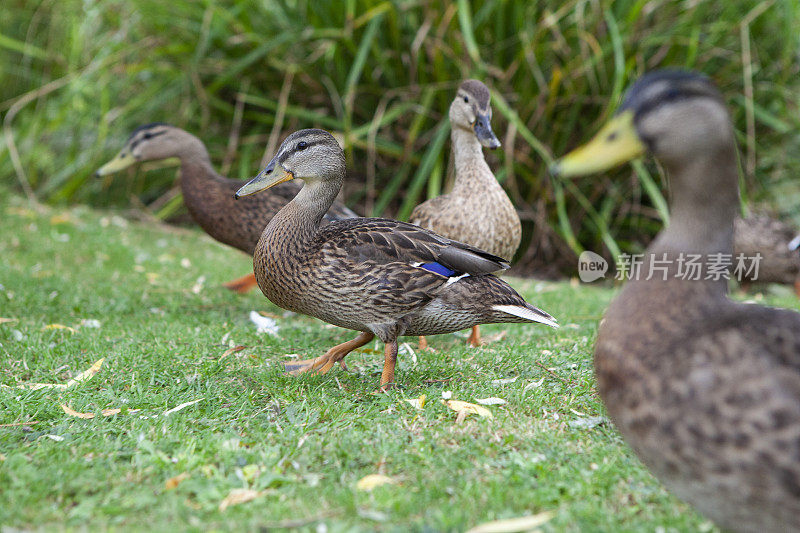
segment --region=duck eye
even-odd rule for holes
[[[616,140],[618,136],[618,132],[614,131],[615,132],[611,132],[606,138],[607,143],[608,142],[612,142]]]
[[[469,99],[466,95],[465,97],[464,95],[463,100],[465,103],[469,103]]]
[[[297,150],[304,150],[308,147],[308,143],[304,141],[300,141],[297,145]]]
[[[152,136],[153,135],[149,132],[148,132],[144,134],[143,137],[144,140],[149,140]]]

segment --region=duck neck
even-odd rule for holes
[[[733,225],[739,204],[737,156],[734,144],[727,145],[713,152],[689,161],[679,161],[674,164],[664,163],[671,185],[670,222],[647,250],[659,258],[665,253],[673,259],[681,254],[700,254],[705,265],[714,262],[714,254],[733,254]],[[723,278],[715,281],[706,281],[707,285],[715,285],[722,294],[727,293],[727,280]],[[729,256],[731,262],[736,260]]]
[[[182,132],[181,141],[176,150],[175,156],[179,158],[181,162],[181,184],[184,194],[187,192],[187,187],[201,183],[215,180],[220,178],[213,168],[208,152],[204,144],[197,138],[187,132]]]
[[[480,142],[472,131],[458,127],[453,127],[451,134],[451,141],[455,167],[455,180],[453,191],[456,195],[459,191],[473,191],[476,182],[497,184],[494,176],[486,163]]]
[[[297,195],[282,209],[275,216],[265,230],[264,233],[279,231],[284,228],[300,240],[307,240],[316,232],[325,214],[331,207],[342,185],[342,179],[336,180],[321,180],[307,181]]]

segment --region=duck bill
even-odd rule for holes
[[[551,170],[554,175],[565,177],[571,177],[601,172],[642,156],[647,148],[638,135],[634,124],[632,111],[624,111],[613,118],[586,144],[572,151],[555,163]]]
[[[274,160],[256,176],[239,189],[235,194],[236,199],[241,197],[251,195],[277,185],[294,179],[294,175]]]
[[[136,161],[129,149],[126,147],[121,150],[114,158],[95,172],[95,177],[100,177],[115,173],[125,169],[133,165]]]
[[[489,115],[478,115],[473,125],[473,130],[477,138],[482,146],[492,149],[500,148],[501,144],[495,135],[491,128],[490,119]]]

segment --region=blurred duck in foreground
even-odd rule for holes
[[[306,129],[294,133],[285,140],[272,160],[262,172],[239,190],[236,197],[246,196],[296,178],[306,182],[299,194],[275,216],[265,228],[254,253],[254,270],[259,287],[272,302],[286,309],[313,316],[335,325],[361,332],[355,339],[336,346],[320,357],[285,365],[290,373],[316,372],[325,373],[353,350],[366,344],[376,336],[385,344],[385,357],[380,386],[383,391],[393,383],[398,347],[397,340],[400,335],[429,335],[453,332],[483,323],[537,322],[556,327],[556,320],[552,316],[528,303],[509,285],[491,273],[509,267],[505,260],[471,246],[445,238],[412,224],[378,218],[352,218],[321,226],[320,222],[342,186],[345,175],[344,152],[329,132],[317,129]]]
[[[252,255],[266,223],[299,192],[301,185],[294,183],[287,183],[273,189],[266,194],[236,202],[233,194],[244,183],[218,175],[212,166],[206,147],[200,139],[182,129],[163,123],[152,123],[140,127],[133,131],[125,145],[115,158],[96,171],[96,176],[103,176],[118,172],[140,162],[180,158],[180,184],[184,202],[193,220],[208,234],[216,240]],[[334,202],[324,218],[328,222],[357,216],[340,202]],[[226,288],[244,293],[256,285],[253,273],[225,284]]]
[[[640,458],[669,489],[727,530],[739,531],[800,531],[800,314],[786,310],[736,303],[728,299],[726,279],[703,279],[712,272],[707,259],[700,280],[681,279],[680,254],[732,254],[734,222],[738,209],[738,174],[734,130],[719,91],[705,76],[683,71],[657,71],[643,77],[630,88],[617,114],[587,145],[570,153],[555,165],[554,172],[564,177],[595,173],[650,152],[664,165],[671,185],[671,221],[648,248],[641,276],[628,282],[607,310],[600,326],[594,352],[599,391],[616,426]],[[667,271],[655,270],[655,275],[647,279],[648,268],[666,265]]]
[[[449,111],[451,127],[451,147],[453,154],[455,177],[452,192],[424,201],[414,209],[409,218],[410,222],[448,238],[471,245],[505,259],[510,262],[519,246],[521,238],[521,223],[516,210],[484,159],[482,147],[493,149],[500,147],[500,143],[491,128],[490,90],[478,80],[466,80],[459,87]],[[468,341],[473,347],[481,344],[479,326],[475,325]],[[422,348],[427,346],[423,336],[419,341]]]

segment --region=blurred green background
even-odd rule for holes
[[[730,106],[740,141],[744,204],[800,222],[800,75],[800,4],[794,0],[763,2],[728,1],[454,1],[175,1],[5,0],[0,19],[0,106],[3,130],[0,140],[0,191],[17,190],[46,203],[73,202],[147,210],[161,218],[179,218],[182,208],[172,168],[151,171],[133,170],[122,176],[94,179],[92,173],[117,152],[134,126],[155,121],[169,122],[193,132],[206,142],[215,165],[224,175],[248,179],[286,134],[303,127],[319,126],[342,134],[351,171],[345,190],[347,203],[363,214],[405,218],[416,204],[446,187],[449,152],[447,110],[459,80],[478,77],[493,88],[494,128],[504,146],[486,157],[520,211],[525,228],[517,272],[556,273],[574,269],[574,252],[587,248],[609,255],[641,248],[661,226],[665,193],[662,174],[652,161],[619,169],[612,174],[570,182],[554,181],[546,172],[549,160],[587,139],[614,110],[627,83],[645,71],[669,65],[699,69],[717,81]]]

